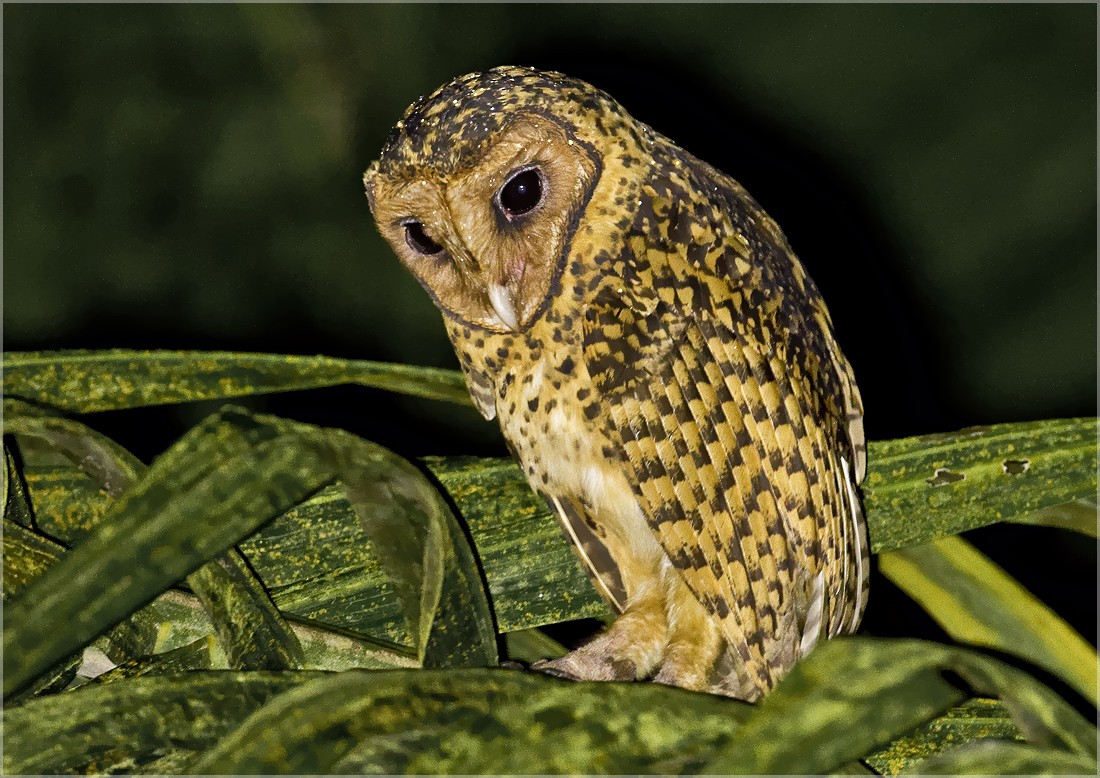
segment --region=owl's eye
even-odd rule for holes
[[[499,191],[496,198],[498,207],[505,216],[510,219],[526,214],[539,205],[542,199],[544,190],[542,173],[536,166],[517,172]]]
[[[404,221],[405,237],[407,245],[417,253],[430,256],[438,253],[442,251],[442,246],[434,241],[426,232],[422,224],[415,220]]]

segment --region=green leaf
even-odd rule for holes
[[[272,602],[262,584],[237,551],[229,549],[187,577],[188,584],[202,602],[211,618],[231,669],[277,670],[302,669],[305,660],[300,642],[289,625]]]
[[[193,570],[332,478],[312,452],[287,442],[276,426],[229,408],[207,419],[160,457],[111,509],[99,528],[61,562],[35,581],[18,601],[6,610],[4,629],[4,695],[24,687],[56,661],[78,649]]]
[[[233,667],[249,667],[265,669],[282,669],[301,666],[301,649],[295,637],[270,602],[260,583],[234,552],[228,553],[188,576],[188,583],[208,607]],[[112,496],[118,496],[145,472],[145,466],[117,443],[76,421],[59,417],[52,412],[9,398],[5,403],[6,428],[22,439],[31,438],[62,454]],[[140,610],[109,633],[104,648],[112,659],[122,661],[144,655],[152,646],[155,628],[147,622],[152,615]],[[66,538],[79,542],[96,523],[95,519],[67,527]]]
[[[33,580],[41,575],[61,558],[65,552],[65,548],[59,544],[39,535],[23,526],[5,518],[2,541],[3,545],[3,597],[6,602],[17,598],[20,592]]]
[[[945,666],[956,672],[980,695],[999,697],[1012,715],[1015,724],[1030,743],[1045,747],[1057,747],[1095,760],[1097,755],[1097,729],[1054,692],[1027,673],[975,652],[958,649],[941,649],[946,652],[943,662]]]
[[[514,459],[446,458],[424,458],[424,463],[454,502],[473,538],[484,568],[499,630],[507,632],[582,618],[598,618],[612,612],[596,591],[564,537],[558,522],[544,501],[533,492]]]
[[[449,370],[315,356],[212,352],[164,351],[137,351],[120,349],[98,351],[8,352],[3,355],[3,391],[6,397],[18,397],[70,412],[81,413],[247,396],[348,384],[354,384],[470,406],[469,396],[461,373]]]
[[[956,747],[960,744],[981,740],[996,739],[1006,740],[1023,738],[1008,711],[1000,701],[984,698],[972,698],[892,741],[882,749],[865,757],[864,761],[881,775],[896,775],[920,763],[925,759]]]
[[[917,602],[953,638],[961,642],[997,649],[1022,657],[1050,671],[1066,681],[1095,705],[1097,701],[1098,656],[1091,646],[1061,618],[1002,569],[961,537],[946,537],[924,545],[880,554],[879,570]]]
[[[29,583],[38,578],[60,561],[67,552],[65,547],[29,529],[5,519],[3,539],[3,563],[4,599],[8,602],[17,600]],[[142,655],[151,649],[155,641],[156,627],[153,622],[154,614],[139,612],[112,628],[100,641],[104,651],[114,660],[123,661]],[[69,668],[74,664],[79,667],[79,655],[74,654],[65,661],[63,674],[69,674]]]
[[[796,665],[760,703],[757,710],[734,735],[725,750],[708,765],[706,772],[733,774],[788,774],[829,772],[861,756],[964,700],[964,693],[941,677],[936,663],[928,658],[939,647],[917,641],[898,641],[840,638],[824,643]]]
[[[916,764],[907,774],[932,775],[1095,775],[1097,766],[1094,759],[1060,750],[1007,742],[982,742],[964,745]]]
[[[326,450],[345,485],[346,493],[404,607],[417,655],[426,667],[483,667],[497,664],[496,634],[477,563],[463,532],[440,495],[419,470],[387,450],[339,430],[327,430],[323,439],[317,437],[314,442]]]
[[[945,669],[958,674],[980,694],[999,696],[1012,715],[1014,724],[1032,744],[1060,748],[1094,759],[1096,730],[1057,695],[1023,672],[980,654],[924,641],[863,638],[839,638],[828,641],[796,665],[760,703],[753,715],[736,731],[722,753],[707,766],[707,771],[727,774],[826,773],[881,747],[960,702],[964,694],[941,675]]]
[[[18,399],[4,398],[5,433],[37,439],[64,455],[101,485],[112,497],[117,497],[135,481],[145,469],[144,465],[127,450],[110,439],[79,422],[59,416],[48,410],[38,408]]]
[[[204,750],[279,693],[322,675],[308,672],[279,673],[252,671],[248,672],[195,672],[180,676],[152,675],[110,683],[91,684],[64,694],[38,698],[16,707],[6,706],[3,712],[4,732],[3,766],[5,774],[140,772],[144,766],[153,765],[166,753],[182,752],[188,756]]]
[[[358,516],[351,508],[341,483],[325,487],[239,543],[239,549],[276,605],[285,616],[348,634],[349,644],[388,642],[387,662],[400,660],[393,652],[407,651],[402,645],[411,643],[403,609]],[[85,525],[98,523],[98,519],[85,519],[86,512],[105,513],[110,504],[87,476],[73,468],[42,466],[29,462],[24,472],[44,530],[64,540],[80,533]],[[342,649],[334,649],[311,661],[310,667],[331,667],[323,662],[336,662]],[[544,529],[560,534],[553,521]],[[578,580],[586,585],[584,574],[577,569]],[[567,548],[565,562],[575,565]],[[353,666],[339,659],[339,669]],[[401,667],[410,663],[400,658]]]
[[[507,654],[510,659],[524,661],[530,663],[543,659],[551,659],[560,657],[568,653],[568,649],[537,628],[533,628],[505,634]]]
[[[51,452],[46,446],[19,445],[23,468],[20,474],[25,480],[30,502],[34,510],[34,525],[41,532],[71,545],[87,535],[98,525],[115,500],[93,479],[76,466],[60,457],[42,455]],[[28,507],[27,520],[18,522],[28,527],[32,524]]]
[[[692,772],[702,765],[702,757],[723,741],[752,708],[736,701],[653,684],[573,683],[535,674],[498,670],[347,672],[304,685],[275,699],[188,769],[196,773],[290,773],[479,774]]]
[[[401,569],[418,604],[418,624],[431,626],[421,643],[424,661],[430,664],[495,664],[495,634],[473,555],[442,499],[415,468],[382,449],[345,433],[229,409],[209,419],[161,457],[104,517],[103,525],[58,567],[67,569],[34,588],[40,600],[29,595],[10,610],[5,630],[5,652],[7,689],[12,690],[46,668],[63,645],[73,651],[210,557],[222,551],[339,473],[356,495],[382,494],[386,501],[356,499],[368,526],[389,521],[388,532],[396,539],[404,532],[425,547],[419,558],[393,560],[391,570]],[[300,663],[291,632],[276,629],[280,619],[274,609],[238,608],[229,622],[221,620],[221,632],[235,631],[242,639],[229,643],[229,652],[282,645],[283,657],[277,663]],[[162,566],[147,565],[124,577],[111,568],[126,569],[129,559],[160,555]],[[251,583],[235,595],[237,606],[263,596],[258,583]],[[427,532],[418,537],[407,512],[415,507],[425,517]],[[73,620],[76,629],[56,629],[68,619]],[[420,577],[440,583],[423,587]],[[249,639],[249,631],[268,638]],[[37,612],[47,613],[52,618],[35,618]]]
[[[226,660],[216,638],[212,635],[208,634],[186,645],[168,651],[137,659],[127,661],[104,673],[95,677],[92,683],[109,683],[121,680],[149,675],[166,675],[195,670],[208,670],[216,665],[225,666]]]
[[[1079,499],[1094,498],[1097,490],[1097,421],[1094,417],[973,427],[958,432],[868,443],[868,474],[862,486],[871,547],[875,553],[914,545]]]
[[[1016,516],[1009,519],[1014,523],[1060,528],[1084,534],[1097,539],[1098,519],[1098,508],[1095,500],[1083,499]]]
[[[396,649],[411,653],[405,646],[415,646],[406,623],[407,610],[400,602],[361,521],[352,509],[342,484],[333,484],[322,489],[269,524],[239,545],[240,551],[258,575],[278,608],[289,617],[308,621],[360,637],[367,636],[390,642]]]

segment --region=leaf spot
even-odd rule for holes
[[[1003,473],[1010,475],[1018,475],[1026,473],[1030,467],[1030,462],[1026,459],[1006,459],[1002,464]]]
[[[964,480],[966,476],[965,473],[958,473],[942,467],[936,469],[932,477],[925,480],[931,487],[937,487],[953,483]]]

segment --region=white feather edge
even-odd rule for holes
[[[825,574],[822,570],[815,579],[810,605],[807,611],[800,647],[801,655],[805,656],[814,648],[820,636],[822,629],[822,616],[824,609],[824,597],[825,589],[824,584]]]
[[[569,518],[557,497],[553,495],[552,500],[560,520],[560,524],[564,527],[570,538],[571,543],[582,559],[587,569],[592,573],[592,577],[606,598],[615,605],[616,609],[621,613],[624,609],[626,604],[620,602],[612,593],[598,572],[581,543]]]
[[[859,523],[861,512],[854,485],[851,476],[850,467],[846,459],[841,455],[840,459],[843,470],[849,505],[848,516],[853,537],[855,562],[857,575],[856,586],[856,602],[853,610],[851,623],[847,625],[846,632],[853,632],[857,625],[859,617],[863,607],[863,584],[865,572],[863,568],[863,554],[861,545],[862,541]]]

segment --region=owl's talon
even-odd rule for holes
[[[575,675],[556,665],[554,660],[540,660],[530,665],[530,669],[543,674],[566,680],[575,681],[584,680]]]

